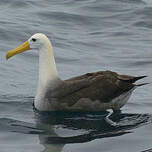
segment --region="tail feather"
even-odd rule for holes
[[[148,76],[138,76],[140,77],[135,77],[131,80],[134,81],[132,83],[136,82],[136,81],[144,78]]]
[[[138,84],[134,85],[137,86],[137,87],[149,84],[151,83],[140,83],[142,84]]]
[[[148,76],[139,76],[137,77],[132,77],[127,79],[123,79],[119,78],[122,82],[123,81],[130,83],[135,83],[136,81],[144,78]]]

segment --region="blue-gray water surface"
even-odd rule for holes
[[[9,50],[17,47],[32,35],[39,32],[46,34],[52,42],[54,49],[57,67],[59,74],[62,79],[66,79],[73,76],[100,70],[110,70],[125,74],[140,75],[145,75],[150,76],[140,82],[152,82],[152,4],[151,0],[51,0],[1,0],[0,3],[0,82],[0,152],[102,152],[148,152],[152,151],[152,125],[151,121],[152,117],[152,84],[147,85],[136,89],[126,105],[122,109],[121,113],[114,114],[109,118],[121,125],[116,127],[108,124],[104,118],[110,112],[86,113],[65,113],[61,112],[43,113],[39,113],[34,110],[32,105],[36,91],[38,75],[38,52],[35,50],[18,55],[7,61],[5,59],[5,53]]]

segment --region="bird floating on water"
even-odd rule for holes
[[[6,55],[6,60],[13,56],[27,50],[33,49],[37,49],[39,52],[39,78],[37,91],[34,103],[35,108],[40,111],[104,111],[108,109],[118,110],[125,105],[133,91],[139,86],[145,85],[147,83],[137,84],[133,84],[138,80],[143,78],[146,76],[141,76],[137,77],[133,76],[117,74],[116,72],[108,71],[100,71],[92,73],[89,73],[71,78],[66,80],[60,80],[56,67],[52,45],[49,39],[44,34],[38,33],[35,34],[25,42],[14,50],[8,51]]]

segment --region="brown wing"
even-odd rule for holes
[[[95,100],[100,100],[100,102],[109,102],[114,98],[125,92],[131,90],[135,85],[131,83],[134,82],[135,82],[137,78],[139,79],[139,77],[136,77],[125,75],[120,75],[114,72],[108,71],[99,71],[101,72],[89,73],[76,77],[70,78],[72,79],[65,80],[63,85],[61,86],[60,87],[60,91],[57,92],[57,97],[61,102],[66,103],[70,106],[71,106],[76,103],[79,99],[84,98],[88,98],[94,101]]]

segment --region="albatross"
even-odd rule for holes
[[[60,79],[56,67],[54,55],[52,45],[50,41],[47,36],[41,33],[36,33],[21,45],[15,49],[7,52],[6,59],[8,59],[15,55],[23,52],[27,50],[34,49],[38,50],[39,54],[39,74],[37,92],[34,100],[34,104],[35,108],[39,111],[104,111],[108,109],[112,109],[114,111],[120,110],[120,108],[124,106],[128,100],[134,90],[138,87],[147,84],[145,83],[135,84],[136,81],[147,76],[134,76],[118,74],[118,73],[110,71],[101,71],[90,73],[88,73],[65,80]]]

